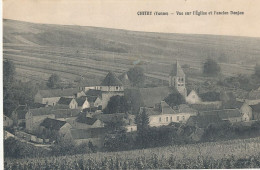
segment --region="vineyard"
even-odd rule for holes
[[[163,169],[182,169],[187,168],[200,169],[205,168],[209,169],[214,168],[260,168],[260,138],[252,138],[250,139],[243,139],[227,141],[207,143],[195,144],[176,146],[162,147],[150,149],[138,150],[119,152],[102,153],[102,152],[90,154],[69,156],[41,158],[5,160],[5,169],[39,169],[82,169],[154,169],[158,168]]]

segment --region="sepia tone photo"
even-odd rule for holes
[[[3,71],[2,79],[3,101],[3,168],[7,170],[25,170],[107,169],[111,170],[124,169],[214,169],[260,168],[260,31],[259,12],[260,3],[253,0],[199,0],[149,1],[141,0],[109,1],[79,0],[72,1],[66,0],[3,0],[3,38],[3,55],[2,59]]]

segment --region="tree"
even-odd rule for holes
[[[130,81],[131,81],[132,85],[136,87],[142,87],[144,85],[144,81],[145,77],[143,68],[138,66],[136,66],[134,67],[129,69],[129,71],[127,73],[128,76]]]
[[[150,140],[146,137],[148,137],[149,123],[149,117],[147,113],[145,108],[143,108],[141,112],[136,116],[137,132],[137,143],[143,148],[145,148],[147,145],[149,141],[147,140]]]
[[[149,117],[147,113],[145,108],[142,109],[142,110],[136,117],[137,130],[139,131],[147,129],[149,126]]]
[[[106,114],[121,113],[126,113],[129,109],[129,108],[126,98],[123,96],[115,95],[117,96],[112,96],[109,101],[107,106],[104,110],[105,115]]]
[[[255,69],[255,74],[259,79],[260,77],[260,64],[256,64]]]
[[[210,76],[214,75],[218,75],[219,74],[221,70],[219,64],[214,60],[209,58],[204,64],[203,67],[203,73],[206,75],[210,75]]]
[[[176,90],[175,89],[172,93],[167,96],[164,100],[166,103],[172,107],[175,106],[186,103],[185,100],[185,98]]]
[[[3,62],[3,77],[4,87],[7,84],[12,83],[14,81],[15,71],[15,67],[12,61],[8,60],[7,60]]]
[[[61,82],[60,77],[56,74],[52,74],[49,78],[47,84],[46,85],[50,88],[60,88],[61,86]]]

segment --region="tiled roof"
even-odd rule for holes
[[[76,100],[78,104],[78,106],[82,106],[87,99],[87,97],[85,96],[81,96],[83,97],[76,98]]]
[[[103,81],[102,80],[101,86],[122,86],[122,82],[119,80],[115,74],[116,73],[110,72],[109,72]]]
[[[50,107],[45,107],[47,108],[42,108],[30,109],[30,114],[31,112],[32,116],[36,116],[47,115],[51,114],[51,112],[52,108]]]
[[[65,89],[55,89],[43,90],[39,90],[38,92],[41,96],[45,98],[54,97],[61,97],[72,96],[76,94],[76,93],[80,91],[78,88],[69,88]]]
[[[102,94],[101,90],[99,90],[89,89],[86,93],[86,95],[87,97],[92,96],[101,96]]]
[[[176,112],[165,102],[165,101],[161,101],[161,106],[162,114],[172,114]]]
[[[95,102],[98,97],[99,96],[91,96],[87,97],[88,102],[93,103],[91,102]]]
[[[47,118],[39,125],[42,126],[48,129],[54,130],[58,130],[67,123],[65,122],[67,121],[62,121],[54,119]]]
[[[220,101],[220,93],[213,91],[209,91],[211,92],[207,92],[205,93],[199,94],[199,96],[202,100],[203,101]]]
[[[173,76],[184,77],[185,75],[182,68],[181,67],[178,61],[177,60],[175,64],[173,64],[172,69],[170,73],[170,76]]]
[[[93,125],[97,120],[97,119],[92,117],[88,117],[84,115],[80,115],[76,120],[77,122],[82,123],[89,125]]]
[[[145,109],[147,115],[151,116],[154,115],[161,115],[162,114],[161,111],[159,111],[153,108],[144,108],[140,108],[140,114],[143,110],[144,109]]]
[[[80,110],[78,109],[54,109],[56,110],[52,110],[50,113],[55,115],[55,118],[63,118],[76,117],[80,114]]]
[[[34,103],[29,106],[30,109],[34,109],[43,107],[47,107],[49,105],[46,104],[38,103]]]
[[[65,105],[69,105],[73,99],[74,98],[69,98],[61,97],[59,101],[58,100],[58,104]]]

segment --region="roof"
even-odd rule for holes
[[[46,104],[38,103],[34,103],[30,105],[29,108],[32,109],[44,107],[45,107],[49,106]]]
[[[211,124],[213,124],[217,123],[222,122],[222,121],[218,115],[212,114],[207,114],[203,115],[191,116],[188,120],[187,124],[191,124],[196,125],[199,127],[204,128]]]
[[[185,75],[182,68],[181,67],[178,61],[176,61],[176,63],[172,65],[172,69],[170,73],[170,76],[173,76],[184,77]]]
[[[95,114],[94,113],[93,118],[99,119],[101,121],[105,123],[108,122],[114,121],[120,119],[122,119],[128,116],[126,115],[128,114],[122,113],[106,114],[101,113],[99,114]]]
[[[127,72],[125,72],[119,76],[119,80],[121,81],[124,86],[130,86],[131,84],[131,83],[127,74]]]
[[[88,98],[85,96],[81,96],[83,97],[76,98],[76,100],[78,104],[78,106],[82,106],[84,103]]]
[[[176,106],[173,108],[176,113],[193,113],[197,112],[197,110],[190,107],[190,106],[186,104],[182,104],[178,106]]]
[[[157,110],[153,108],[146,108],[142,107],[141,109],[140,107],[140,114],[143,110],[144,108],[145,110],[147,115],[151,116],[154,115],[161,115],[162,114],[161,111]]]
[[[61,97],[58,102],[58,104],[67,105],[69,105],[74,98],[69,98]]]
[[[203,101],[220,101],[220,93],[213,91],[209,91],[211,92],[207,92],[205,93],[199,94],[199,96],[202,100]]]
[[[76,120],[77,122],[82,123],[89,125],[93,125],[98,119],[92,117],[88,117],[84,114],[80,115]]]
[[[168,87],[153,87],[151,88],[138,88],[128,89],[124,90],[126,91],[125,95],[127,99],[128,98],[131,97],[133,101],[134,100],[140,100],[140,105],[146,107],[154,107],[156,103],[157,104],[162,102],[165,98],[166,97],[171,93],[171,89]]]
[[[68,88],[64,89],[55,89],[43,90],[39,90],[38,93],[39,94],[44,98],[55,97],[59,97],[72,96],[76,94],[76,93],[80,91],[78,88]]]
[[[54,130],[58,130],[67,123],[65,122],[67,121],[62,121],[54,119],[47,118],[39,125],[42,126],[48,129]]]
[[[252,112],[255,112],[260,113],[260,103],[256,105],[251,105],[250,107],[252,108]]]
[[[14,112],[16,113],[18,119],[25,119],[25,116],[28,111],[28,109],[26,105],[22,105],[18,106]]]
[[[46,115],[53,114],[51,112],[52,108],[50,107],[45,107],[47,108],[43,107],[45,108],[41,108],[31,109],[29,110],[32,115],[33,116],[37,116]]]
[[[86,93],[86,95],[87,97],[92,96],[101,96],[102,94],[101,90],[89,89]]]
[[[54,109],[56,110],[51,110],[51,114],[54,114],[55,116],[55,118],[63,118],[76,117],[80,114],[80,110],[78,109]]]
[[[91,103],[96,101],[98,97],[99,96],[90,96],[86,99],[89,100],[87,101]]]
[[[232,102],[232,104],[223,104],[223,107],[226,109],[237,109],[235,108],[240,109],[244,104],[244,102],[239,101],[236,101]]]
[[[103,81],[102,80],[101,86],[122,86],[122,83],[113,72],[109,72]]]
[[[221,103],[219,102],[214,102],[216,103],[204,104],[190,104],[191,108],[192,108],[199,111],[205,111],[216,110],[220,108],[221,107]]]
[[[161,106],[162,114],[171,114],[176,113],[174,111],[165,101],[161,101]]]
[[[221,119],[225,120],[226,119],[233,118],[237,118],[241,117],[241,113],[239,109],[224,109],[222,110],[215,110],[203,112],[200,112],[200,114],[209,114],[218,115]]]

